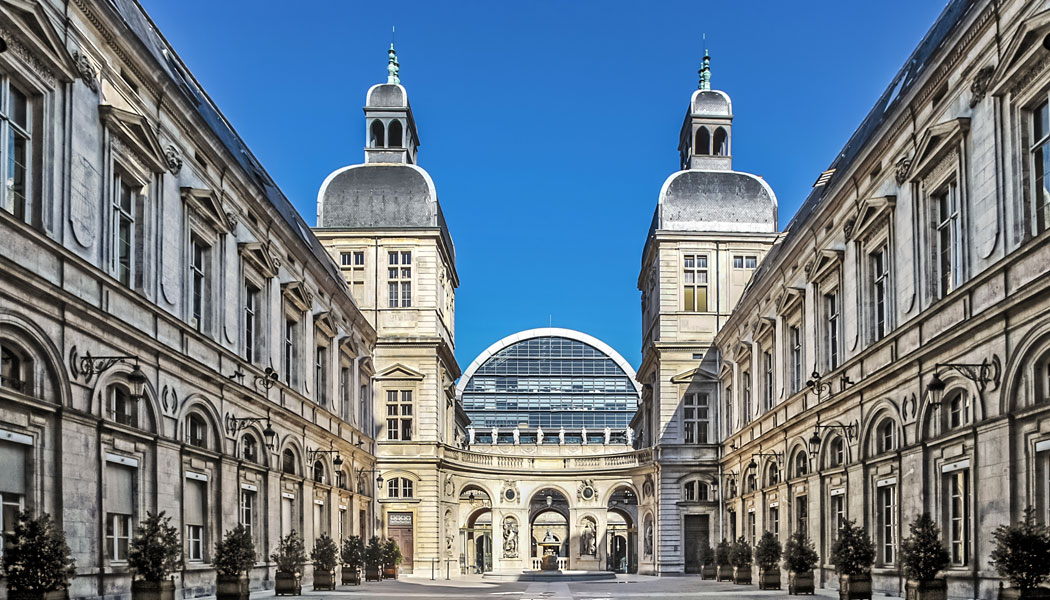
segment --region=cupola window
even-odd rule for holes
[[[707,155],[711,154],[710,145],[710,133],[706,127],[701,126],[696,131],[694,143],[694,153],[697,155]]]

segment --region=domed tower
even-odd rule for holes
[[[319,191],[316,235],[342,270],[355,301],[378,334],[374,359],[376,375],[370,388],[367,382],[343,382],[345,390],[358,390],[361,398],[370,398],[373,411],[366,425],[375,428],[377,463],[384,479],[378,497],[394,500],[383,504],[378,518],[383,534],[398,539],[405,559],[401,569],[411,573],[413,563],[441,558],[438,542],[445,534],[428,528],[436,526],[439,507],[437,493],[424,495],[422,490],[438,490],[443,477],[434,463],[424,458],[441,455],[438,446],[453,445],[465,435],[467,417],[455,398],[454,383],[461,373],[454,357],[455,292],[458,286],[454,247],[431,176],[416,164],[420,137],[405,87],[401,85],[396,50],[390,44],[387,82],[369,88],[364,108],[365,162],[340,168],[326,178]],[[365,475],[368,482],[377,474]]]
[[[706,536],[713,547],[719,539],[718,512],[679,514],[682,504],[702,495],[698,489],[677,484],[681,481],[701,481],[707,493],[717,489],[719,424],[718,362],[712,347],[714,336],[731,311],[760,262],[777,238],[777,200],[771,188],[761,177],[732,169],[732,102],[727,92],[711,89],[710,56],[705,53],[698,88],[692,92],[679,138],[680,170],[670,175],[662,186],[643,252],[638,288],[642,293],[642,362],[636,376],[642,385],[641,403],[632,421],[640,447],[661,447],[661,493],[656,522],[662,523],[652,557],[642,558],[639,564],[656,572],[691,572],[698,568],[695,543]]]

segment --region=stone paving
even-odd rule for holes
[[[431,581],[427,576],[404,576],[399,580],[364,584],[360,586],[341,586],[334,592],[303,591],[303,600],[334,600],[338,597],[347,598],[436,598],[507,600],[611,600],[617,598],[673,598],[677,600],[721,598],[749,598],[775,600],[806,598],[788,595],[786,590],[774,591],[759,590],[756,585],[742,586],[701,580],[697,577],[655,577],[631,575],[619,576],[614,580],[555,582],[504,582],[484,580],[479,577],[449,581],[439,580]],[[838,598],[837,591],[818,589],[815,598]],[[875,600],[890,599],[895,597],[876,594]]]

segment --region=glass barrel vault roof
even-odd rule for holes
[[[468,378],[462,388],[462,404],[475,429],[522,427],[532,429],[540,427],[549,432],[564,427],[568,430],[578,430],[583,427],[596,432],[608,427],[615,432],[626,428],[636,409],[639,397],[633,379],[633,373],[628,374],[621,365],[624,361],[618,354],[615,358],[593,345],[562,335],[541,335],[510,343],[494,353],[467,373]]]

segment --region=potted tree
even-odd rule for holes
[[[783,562],[789,573],[788,590],[790,595],[807,594],[814,594],[815,590],[813,570],[818,560],[818,555],[813,545],[804,532],[798,531],[790,536],[785,545]]]
[[[163,511],[156,514],[147,512],[147,517],[137,527],[135,536],[131,539],[128,557],[128,565],[135,575],[132,584],[132,600],[174,600],[175,585],[170,577],[171,573],[182,567],[182,548],[177,529],[170,525],[170,519]]]
[[[939,572],[949,565],[949,552],[939,537],[939,530],[929,513],[924,513],[913,521],[909,526],[909,536],[901,543],[901,565],[907,578],[906,587],[906,600],[946,600],[947,588],[945,579],[936,577]]]
[[[249,588],[248,571],[255,565],[257,558],[255,547],[250,531],[242,524],[238,524],[231,530],[227,531],[222,539],[216,543],[213,559],[213,564],[217,571],[216,590],[217,600],[249,600]]]
[[[855,521],[850,521],[843,524],[831,549],[831,560],[839,576],[839,600],[871,600],[871,576],[870,572],[875,556],[874,546],[862,528],[855,525]]]
[[[765,531],[755,547],[754,560],[759,568],[759,589],[770,590],[781,588],[781,575],[779,567],[782,551],[781,546],[775,535],[769,531]]]
[[[742,535],[737,541],[732,544],[729,553],[729,560],[733,567],[733,582],[738,585],[751,584],[752,580],[751,566],[752,562],[752,550],[750,545]]]
[[[302,568],[307,560],[303,539],[293,531],[286,536],[280,538],[276,547],[269,557],[276,564],[275,583],[275,595],[301,595]]]
[[[1000,600],[1027,599],[1050,599],[1050,589],[1038,586],[1050,577],[1050,527],[1038,525],[1034,509],[1030,506],[1025,509],[1022,522],[1014,525],[1001,525],[993,533],[995,546],[990,556],[992,564],[1001,577],[1009,580],[1012,587],[1000,588],[999,596]]]
[[[398,545],[397,541],[392,538],[387,538],[383,544],[383,578],[386,579],[392,578],[397,580],[398,574],[398,565],[400,565],[403,559],[402,554]]]
[[[716,575],[716,580],[720,582],[725,581],[732,581],[732,568],[729,557],[731,545],[727,540],[723,539],[716,545],[715,551]]]
[[[8,600],[55,600],[69,596],[66,591],[70,579],[75,573],[75,561],[71,558],[64,532],[54,524],[49,514],[45,513],[36,518],[28,511],[23,511],[18,514],[13,530],[4,540],[6,547],[3,553],[3,574],[7,584]]]
[[[698,557],[701,567],[701,580],[712,580],[716,578],[715,553],[706,538],[701,539],[698,551]]]
[[[341,549],[342,571],[342,584],[347,585],[360,585],[361,581],[361,570],[364,558],[364,543],[360,536],[353,535],[343,540]]]
[[[335,570],[339,556],[339,549],[331,537],[323,533],[317,540],[311,554],[311,558],[314,563],[314,590],[335,590]]]
[[[365,550],[364,556],[365,564],[365,581],[381,581],[382,574],[383,554],[383,548],[382,544],[376,535],[369,539],[369,543]]]

